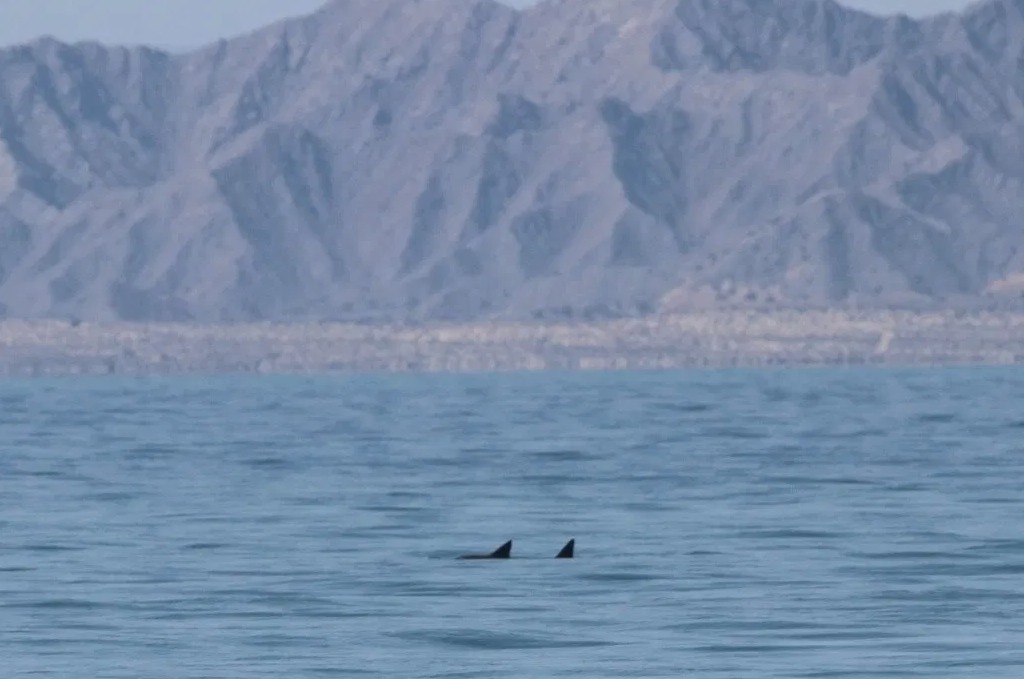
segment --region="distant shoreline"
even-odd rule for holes
[[[255,323],[212,325],[159,323],[76,323],[54,320],[0,320],[0,376],[133,375],[257,373],[266,374],[384,372],[502,372],[513,371],[655,369],[778,366],[1024,364],[1024,313],[998,312],[791,311],[763,312],[715,311],[596,322],[489,322],[411,326],[362,325],[351,323]]]

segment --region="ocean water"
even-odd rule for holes
[[[963,368],[919,370],[708,371],[653,373],[37,380],[0,382],[0,677],[174,678],[335,677],[943,677],[1024,678],[1024,370]],[[512,560],[457,561],[459,552],[490,550],[513,538]],[[575,560],[551,558],[570,536],[578,540]]]

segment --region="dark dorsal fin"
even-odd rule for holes
[[[456,557],[459,559],[471,559],[475,560],[480,559],[506,559],[510,558],[512,545],[512,540],[509,540],[494,551],[494,552],[482,554],[467,554]]]
[[[574,558],[574,549],[575,539],[570,539],[566,544],[556,556],[555,558]]]
[[[490,556],[492,558],[498,558],[505,559],[510,558],[511,551],[512,547],[512,540],[509,540],[494,551]]]

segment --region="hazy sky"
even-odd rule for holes
[[[325,0],[0,0],[0,46],[21,43],[42,35],[51,35],[66,41],[92,39],[115,44],[131,44],[142,43],[173,48],[192,47],[264,25],[284,16],[306,13],[323,4]],[[847,4],[878,12],[902,12],[921,14],[965,7],[970,0],[840,0]],[[530,4],[530,0],[506,0],[511,4],[521,6]]]

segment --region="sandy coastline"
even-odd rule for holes
[[[710,312],[591,323],[473,323],[403,327],[336,323],[196,325],[186,324],[79,323],[11,320],[0,322],[0,375],[20,376],[99,374],[264,373],[489,371],[571,369],[650,369],[692,367],[896,364],[1014,364],[1024,362],[1024,313],[793,312],[762,313]]]

